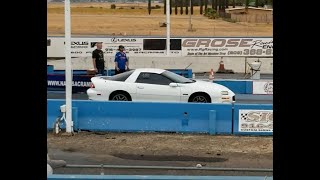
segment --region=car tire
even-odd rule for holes
[[[131,97],[127,94],[122,92],[116,92],[118,93],[113,93],[110,98],[110,101],[131,101]]]
[[[210,96],[205,93],[196,93],[192,95],[191,95],[188,102],[199,103],[211,103],[211,99]]]

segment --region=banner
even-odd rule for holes
[[[273,57],[273,38],[205,38],[192,38],[170,38],[170,56],[184,56],[205,57],[209,56],[228,57]],[[80,38],[71,38],[71,57],[90,57],[95,47],[96,42],[103,42],[103,50],[106,56],[113,56],[116,54],[119,45],[124,45],[127,56],[136,57],[161,57],[166,55],[166,38],[152,37],[126,37]],[[48,37],[47,42],[47,57],[65,57],[65,37]]]
[[[92,79],[93,75],[78,75],[74,74],[72,78],[72,91],[75,92],[84,92],[88,89],[90,88],[91,82],[91,77]],[[47,74],[47,89],[54,90],[60,90],[64,91],[65,89],[65,74],[56,74],[52,73],[54,74]]]
[[[199,57],[204,56],[229,56],[248,57],[252,56],[257,57],[273,57],[273,38],[189,38],[187,39],[183,39],[182,44],[182,56],[195,56]]]
[[[273,93],[273,81],[253,81],[253,94],[265,94],[272,95]]]
[[[239,127],[238,131],[241,132],[273,132],[273,110],[253,110],[243,109],[239,109]]]

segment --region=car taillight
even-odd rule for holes
[[[95,88],[95,87],[93,83],[91,83],[90,88]]]

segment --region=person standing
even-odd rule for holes
[[[104,62],[105,64],[104,57],[104,52],[102,50],[102,42],[97,42],[96,45],[97,48],[92,52],[93,65],[96,72],[96,73],[101,75],[105,75],[104,72],[105,66]]]
[[[125,52],[124,51],[124,46],[120,45],[118,49],[119,51],[116,53],[114,63],[115,61],[115,74],[119,74],[125,72],[127,70],[129,70],[129,64],[128,59]]]

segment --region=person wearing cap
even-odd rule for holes
[[[115,61],[115,74],[119,74],[124,72],[129,69],[128,59],[125,52],[124,51],[124,46],[120,45],[118,49],[119,51],[116,53],[114,63]]]
[[[105,63],[104,58],[104,52],[102,50],[102,42],[97,42],[96,45],[97,48],[92,52],[92,56],[94,69],[95,70],[97,74],[104,75],[105,64],[103,63]]]

